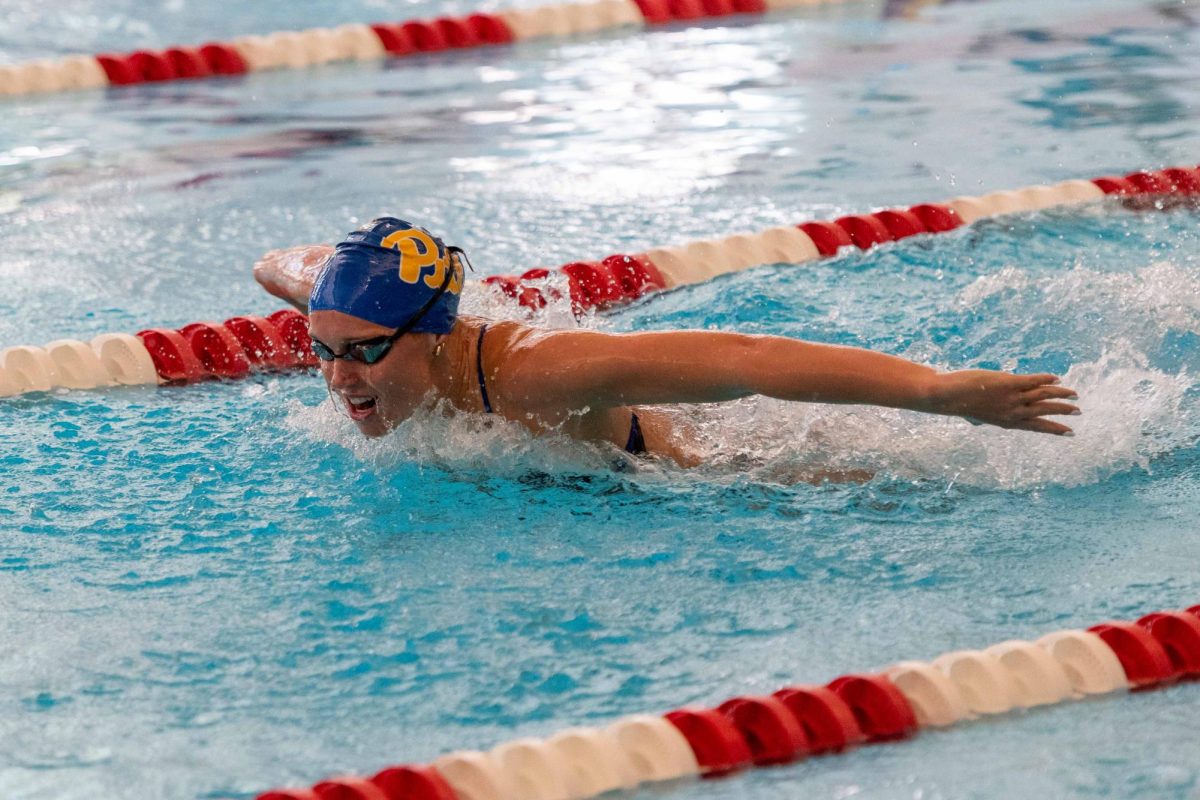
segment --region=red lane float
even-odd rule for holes
[[[203,78],[215,75],[235,75],[247,72],[247,65],[238,51],[232,47],[221,43],[209,43],[197,48],[175,47],[160,52],[143,50],[124,55],[108,54],[96,56],[111,85],[126,85],[174,80]]]
[[[234,336],[242,347],[248,360],[255,366],[276,369],[287,369],[299,365],[299,359],[296,353],[286,345],[277,327],[269,319],[254,316],[232,317],[222,324]]]
[[[411,54],[417,50],[407,31],[398,25],[386,24],[375,24],[370,27],[377,37],[387,53],[397,56],[401,56]]]
[[[714,18],[737,14],[762,14],[767,11],[764,0],[634,0],[646,23],[650,25],[660,25],[672,22],[683,22],[706,18]]]
[[[284,309],[270,314],[266,319],[276,327],[286,348],[301,366],[309,367],[317,365],[318,360],[312,350],[311,339],[308,332],[308,324],[307,317],[294,309]]]
[[[170,60],[166,58],[164,54],[148,51],[137,51],[127,56],[126,59],[132,71],[141,81],[150,82],[166,81],[180,77],[176,72]]]
[[[824,221],[812,221],[796,226],[810,237],[821,255],[826,256],[836,255],[839,249],[844,246],[850,246],[855,244],[850,235],[845,228],[832,222]]]
[[[146,329],[135,334],[142,342],[152,359],[159,377],[166,383],[189,383],[196,382],[207,376],[204,366],[192,350],[189,342],[176,331],[165,329]]]
[[[101,54],[95,58],[104,71],[110,85],[127,85],[141,82],[141,77],[128,62],[126,58],[117,55],[107,54]]]
[[[838,752],[866,741],[866,737],[859,725],[851,708],[836,694],[827,687],[819,686],[786,687],[773,694],[782,701],[798,720],[805,733],[813,754]]]
[[[467,17],[466,21],[477,41],[482,44],[507,44],[513,41],[513,33],[506,23],[499,17],[491,14],[481,13],[476,13]]]
[[[307,330],[307,318],[296,310],[284,309],[265,317],[234,317],[222,323],[192,323],[177,330],[147,329],[137,333],[150,356],[160,379],[166,383],[190,383],[209,378],[239,378],[247,376],[252,370],[273,369],[287,369],[316,365],[316,359]]]
[[[179,329],[179,334],[186,339],[208,375],[221,378],[240,378],[250,373],[250,361],[236,336],[222,325],[214,323],[193,323]]]
[[[1200,170],[1181,168],[1168,168],[1161,171],[1161,175],[1169,182],[1176,193],[1192,195],[1200,194]]]
[[[955,210],[948,206],[940,204],[919,204],[909,208],[908,211],[916,217],[924,227],[927,232],[938,233],[952,230],[961,226],[963,222]]]
[[[774,696],[758,697],[737,697],[723,703],[716,709],[729,718],[748,745],[752,763],[758,766],[788,763],[809,753],[811,749],[805,731],[787,705]]]
[[[609,307],[623,298],[622,287],[609,270],[600,262],[573,262],[558,269],[568,277],[573,304],[580,308],[604,308]]]
[[[607,257],[601,262],[611,273],[621,287],[624,297],[633,300],[651,291],[667,288],[665,280],[653,263],[644,257],[616,254]]]
[[[456,793],[439,773],[431,767],[409,766],[399,766],[385,769],[374,776],[370,781],[383,791],[388,800],[458,800]]]
[[[200,46],[199,51],[209,69],[213,74],[226,76],[243,74],[248,71],[248,65],[239,51],[230,45],[216,42],[211,42]]]
[[[648,257],[636,255],[615,254],[597,262],[572,262],[556,269],[567,278],[570,299],[576,314],[591,308],[603,309],[629,302],[647,293],[666,288],[666,283],[661,273]],[[552,299],[560,297],[555,290],[531,284],[543,281],[551,275],[551,270],[544,268],[533,268],[516,277],[500,275],[483,278],[482,284],[494,287],[507,297],[518,301],[521,306],[536,310],[543,307]]]
[[[692,749],[704,775],[708,777],[717,777],[744,768],[752,762],[752,755],[749,746],[739,730],[726,715],[712,709],[681,709],[664,714],[665,719],[681,732]]]
[[[1192,677],[1200,676],[1200,617],[1184,612],[1157,612],[1145,616],[1138,620],[1137,624],[1146,629],[1165,651],[1175,672],[1180,675]]]
[[[927,233],[928,230],[918,217],[912,211],[900,209],[889,209],[874,213],[872,216],[884,225],[893,240],[898,240],[922,233]]]
[[[672,12],[666,0],[633,0],[649,25],[663,24],[672,21]]]
[[[849,675],[834,680],[828,686],[851,710],[868,742],[903,738],[915,733],[917,726],[915,715],[907,700],[884,675]]]
[[[1123,177],[1140,193],[1147,194],[1169,194],[1172,190],[1172,184],[1156,172],[1133,172]]]
[[[1087,630],[1096,633],[1116,654],[1132,687],[1137,688],[1152,686],[1173,680],[1179,675],[1163,647],[1145,628],[1133,623],[1115,621],[1093,626]]]
[[[474,47],[484,43],[476,37],[474,30],[465,19],[444,17],[435,20],[433,25],[439,33],[449,49],[456,49]]]
[[[371,781],[351,777],[344,777],[318,783],[313,788],[313,793],[321,800],[393,800],[385,791]]]
[[[446,49],[449,45],[440,28],[433,24],[422,21],[414,21],[401,24],[400,29],[407,35],[417,52],[432,52]]]
[[[199,51],[188,48],[172,48],[167,50],[163,54],[170,64],[172,69],[179,78],[187,79],[207,77],[213,73]]]
[[[865,250],[877,245],[892,240],[892,235],[884,224],[873,215],[848,215],[835,220],[834,224],[846,231],[852,243],[861,249]]]
[[[1138,193],[1138,189],[1129,181],[1123,177],[1113,176],[1105,176],[1091,180],[1097,186],[1107,195],[1132,195]]]

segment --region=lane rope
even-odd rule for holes
[[[197,46],[175,46],[164,49],[47,59],[0,67],[0,97],[237,75],[266,70],[297,69],[334,62],[378,60],[432,52],[480,48],[545,37],[576,37],[621,27],[653,26],[797,8],[844,4],[850,0],[597,0],[484,13],[372,24],[355,24],[238,37],[227,42],[213,41]]]
[[[767,264],[801,264],[819,258],[836,256],[845,247],[866,250],[917,235],[946,233],[970,223],[997,216],[1088,203],[1110,195],[1136,205],[1194,202],[1200,197],[1200,166],[1170,168],[1032,187],[853,215],[655,249],[630,255],[617,253],[597,261],[572,262],[552,269],[539,267],[517,275],[494,275],[480,281],[485,287],[533,312],[553,302],[569,302],[576,313],[615,308],[658,291],[704,282],[716,276]],[[86,389],[126,385],[183,384],[204,380],[242,378],[261,371],[311,368],[315,366],[304,314],[286,309],[264,316],[235,317],[223,322],[196,322],[175,330],[151,328],[132,334],[110,333],[86,342],[62,338],[43,346],[16,346],[0,350],[0,398],[64,388]],[[565,278],[568,297],[554,286],[556,275]]]
[[[276,789],[259,794],[256,800],[580,800],[613,791],[628,791],[642,784],[697,777],[716,778],[751,767],[786,764],[811,756],[843,751],[865,743],[882,743],[910,737],[923,728],[944,727],[990,715],[1077,700],[1087,696],[1155,687],[1200,677],[1200,607],[1179,611],[1153,612],[1133,622],[1111,621],[1083,630],[1057,631],[1031,642],[1011,640],[984,649],[949,652],[928,662],[903,661],[875,673],[845,675],[823,686],[788,686],[769,695],[738,696],[710,708],[681,708],[663,714],[626,716],[602,728],[573,728],[542,739],[524,738],[498,745],[488,752],[460,751],[440,756],[432,764],[390,766],[369,778],[340,775],[306,788]]]

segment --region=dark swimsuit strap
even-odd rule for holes
[[[482,348],[484,335],[488,327],[485,323],[481,329],[479,334],[477,346],[477,375],[483,406],[486,413],[493,413],[486,387],[485,378],[483,368]]]
[[[484,336],[488,327],[486,323],[480,329],[477,345],[477,356],[476,361],[477,375],[483,407],[486,413],[494,413],[488,395],[483,367],[483,353],[482,348]],[[625,448],[626,452],[637,455],[643,454],[647,452],[644,439],[636,413],[632,413],[629,437]]]
[[[638,455],[647,453],[645,442],[636,413],[632,413],[630,431],[625,450],[627,453]]]

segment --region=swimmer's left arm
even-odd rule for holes
[[[307,314],[307,305],[312,286],[323,265],[333,251],[329,245],[305,245],[268,251],[253,266],[254,278],[267,292],[288,302],[302,312]]]
[[[512,390],[527,388],[525,401],[568,407],[634,405],[724,401],[755,394],[796,401],[876,405],[967,417],[990,424],[1056,434],[1069,433],[1067,426],[1043,418],[1048,415],[1073,414],[1078,408],[1061,400],[1073,397],[1074,391],[1057,385],[1058,378],[1050,374],[1020,375],[984,370],[944,372],[897,357],[858,348],[812,343],[783,337],[695,331],[612,335],[595,332],[574,331],[545,334],[526,346],[515,348],[505,384]]]

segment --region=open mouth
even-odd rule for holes
[[[342,396],[346,403],[349,416],[356,421],[360,421],[366,419],[375,412],[377,403],[375,397],[365,396]]]

